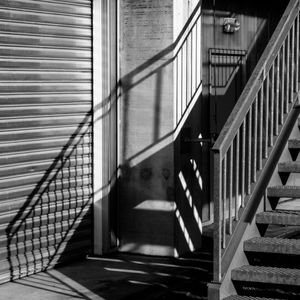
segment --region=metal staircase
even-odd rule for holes
[[[249,239],[243,243],[243,250],[248,260],[249,264],[236,268],[231,271],[231,278],[237,291],[238,295],[228,297],[226,300],[266,299],[300,299],[300,238],[300,211],[294,210],[278,210],[276,207],[280,198],[289,198],[289,200],[300,201],[300,189],[298,185],[286,185],[286,175],[282,179],[282,185],[278,186],[271,186],[267,188],[267,196],[273,209],[256,214],[256,224],[263,236]],[[287,175],[300,172],[299,160],[283,162],[278,164],[278,172]],[[297,144],[297,140],[289,140],[290,151],[294,151]],[[268,234],[268,227],[276,228]],[[297,146],[298,153],[300,148]]]
[[[276,29],[233,110],[213,147],[214,165],[214,272],[213,281],[208,288],[208,299],[244,300],[265,299],[300,299],[300,240],[294,237],[294,226],[300,226],[300,213],[291,209],[287,211],[279,210],[277,204],[281,198],[293,198],[296,202],[300,197],[299,177],[292,182],[288,179],[291,174],[300,172],[300,165],[297,159],[300,147],[300,138],[293,138],[299,115],[299,66],[300,56],[299,51],[300,29],[299,0],[291,0],[288,5]],[[278,236],[269,234],[271,228],[277,228],[283,226],[286,234]],[[291,153],[289,161],[280,161],[287,150]],[[275,174],[282,184],[272,184]]]

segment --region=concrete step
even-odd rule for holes
[[[273,197],[280,198],[284,197],[291,198],[300,198],[300,186],[290,186],[287,185],[283,186],[276,186],[268,187],[267,192],[268,197]]]
[[[278,268],[272,267],[256,266],[246,265],[239,268],[234,269],[231,274],[232,276],[232,280],[242,282],[278,285],[287,286],[291,286],[299,288],[300,286],[300,270],[298,269]]]
[[[244,246],[244,251],[249,252],[259,252],[276,254],[295,255],[300,255],[300,240],[294,239],[271,238],[265,237],[257,237],[252,239],[245,241]]]
[[[300,226],[300,212],[298,211],[270,211],[268,212],[263,212],[256,215],[256,223],[259,224],[266,224],[279,225],[296,226]]]
[[[300,173],[300,161],[294,161],[296,162],[290,161],[286,162],[283,162],[278,164],[278,172],[285,173]]]
[[[222,300],[279,300],[281,299],[269,298],[263,298],[259,297],[245,296],[237,295],[234,295],[230,296]]]

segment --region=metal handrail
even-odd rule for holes
[[[268,158],[270,148],[274,145],[274,138],[279,134],[280,126],[284,124],[285,117],[290,111],[292,104],[298,99],[299,59],[299,30],[300,32],[299,0],[291,0],[286,9],[268,44],[234,108],[213,147],[214,165],[214,193],[213,191],[215,229],[214,234],[214,282],[221,282],[223,277],[227,270],[222,270],[222,254],[228,245],[228,239],[233,233],[233,220],[238,221],[240,209],[244,207],[246,196],[250,195],[251,189],[257,182],[257,174],[263,169],[263,160]]]

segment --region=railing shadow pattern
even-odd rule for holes
[[[91,112],[89,112],[69,139],[51,165],[36,185],[16,214],[12,211],[8,217],[5,238],[1,247],[1,258],[8,258],[1,263],[1,270],[4,274],[3,280],[14,279],[41,271],[60,263],[85,255],[91,251],[92,241],[91,215],[92,193],[92,135]],[[6,273],[9,268],[9,274]]]

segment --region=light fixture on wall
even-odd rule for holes
[[[237,19],[237,18],[233,16],[231,17],[224,18],[223,23],[223,32],[226,33],[232,33],[236,32],[240,30],[240,23]]]

